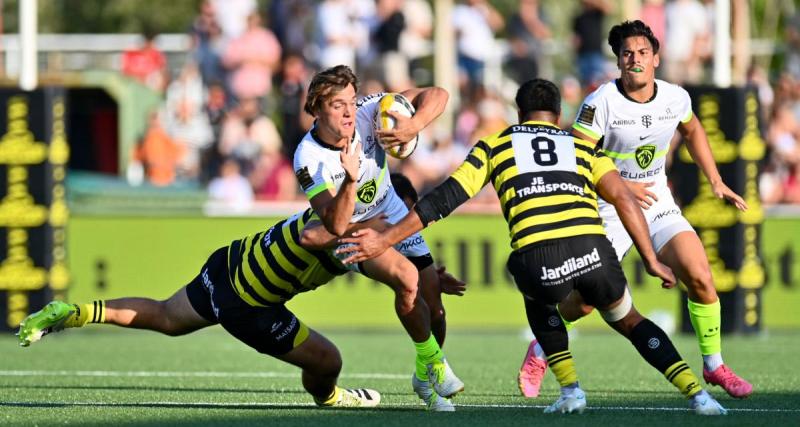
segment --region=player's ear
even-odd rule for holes
[[[654,68],[658,68],[658,67],[660,63],[660,56],[657,52],[654,56],[654,58],[653,62]]]

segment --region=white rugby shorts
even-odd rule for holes
[[[658,201],[648,208],[642,210],[648,225],[650,238],[657,254],[674,236],[685,231],[696,232],[683,215],[681,209],[677,206],[669,189],[665,187],[658,190],[650,190],[657,195]],[[617,254],[618,259],[622,260],[633,245],[633,241],[627,232],[613,205],[600,199],[599,208],[606,234]]]

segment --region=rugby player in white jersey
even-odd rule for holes
[[[688,293],[688,309],[704,361],[703,377],[708,383],[721,386],[733,397],[744,398],[752,394],[752,385],[738,376],[724,364],[721,354],[720,305],[702,242],[675,202],[667,185],[665,161],[676,128],[681,134],[692,157],[710,183],[716,196],[727,200],[741,210],[747,209],[746,203],[723,182],[717,168],[703,128],[691,108],[691,100],[684,88],[655,78],[655,69],[659,64],[659,42],[647,25],[638,20],[624,22],[613,27],[609,33],[608,42],[617,58],[617,65],[621,72],[621,78],[603,84],[585,99],[573,126],[573,135],[586,140],[600,142],[606,155],[613,159],[621,175],[640,203],[649,226],[650,236],[660,261],[669,266],[686,286]],[[519,374],[519,388],[526,397],[537,397],[546,363],[536,340],[531,343]],[[621,260],[632,246],[632,240],[625,230],[613,206],[601,200],[599,207],[607,235]],[[588,306],[582,306],[578,294],[558,307],[566,320],[573,321],[593,310]]]
[[[327,231],[340,237],[350,223],[363,221],[379,215],[387,215],[389,222],[396,222],[409,211],[392,188],[385,151],[378,142],[395,145],[409,141],[442,113],[449,94],[441,88],[412,89],[402,93],[416,106],[416,114],[410,118],[394,115],[398,122],[394,129],[376,132],[373,124],[381,93],[369,96],[356,104],[357,78],[347,66],[336,66],[316,74],[309,87],[305,110],[316,118],[314,125],[299,144],[294,156],[294,169],[300,185]],[[463,390],[464,385],[450,369],[435,335],[431,334],[431,312],[418,290],[418,281],[422,278],[422,286],[439,288],[438,277],[428,248],[421,235],[417,234],[397,245],[397,250],[388,251],[382,256],[351,268],[390,286],[395,292],[395,308],[399,319],[414,342],[417,352],[416,371],[412,381],[415,390],[434,410],[452,410],[452,404],[441,398],[448,398]],[[441,323],[440,337],[443,341],[444,311],[441,305],[434,314]],[[429,383],[439,397],[423,389]]]

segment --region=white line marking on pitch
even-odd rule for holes
[[[232,378],[299,378],[301,374],[292,372],[276,372],[272,371],[262,372],[228,372],[156,371],[82,371],[60,370],[0,370],[0,377],[6,376],[8,377],[21,376],[25,377],[32,376],[42,377],[51,376],[103,377],[209,377]],[[409,375],[374,373],[344,373],[339,376],[343,378],[366,379],[388,379],[392,380],[407,379]]]
[[[279,408],[292,407],[313,409],[318,407],[312,404],[291,402],[281,403],[273,402],[166,402],[157,402],[0,402],[0,406],[67,406],[108,407],[120,406],[133,407],[174,407],[179,408],[184,407],[219,408]],[[689,412],[690,408],[662,407],[634,407],[612,406],[596,406],[587,408],[588,411],[596,410],[605,411],[639,411],[670,412]],[[489,404],[456,404],[456,408],[473,408],[484,409],[488,408],[507,409],[534,409],[539,410],[547,407],[543,405],[490,404]],[[799,413],[800,409],[758,408],[728,408],[728,412],[755,413]],[[397,403],[388,405],[382,405],[378,408],[386,409],[412,407],[423,407],[423,404],[407,403]]]

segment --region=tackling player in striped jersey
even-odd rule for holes
[[[597,307],[606,322],[631,341],[643,358],[661,373],[690,400],[690,406],[700,415],[726,414],[725,410],[706,392],[663,330],[637,312],[626,289],[626,280],[612,246],[605,236],[597,207],[598,194],[615,206],[641,254],[648,272],[662,279],[665,287],[674,287],[675,279],[670,269],[658,261],[648,236],[646,223],[633,195],[624,184],[612,162],[588,142],[575,138],[557,127],[560,111],[560,95],[556,86],[548,81],[537,79],[522,84],[516,95],[520,123],[483,139],[475,145],[465,161],[446,181],[420,200],[407,216],[381,234],[364,228],[341,240],[351,245],[338,251],[351,254],[344,263],[358,262],[381,253],[397,241],[446,216],[490,182],[498,193],[503,213],[509,227],[512,250],[507,266],[523,296],[530,327],[537,337],[552,370],[561,386],[561,397],[544,412],[582,412],[586,405],[585,393],[581,390],[568,345],[567,332],[555,305],[574,290]]]
[[[299,367],[303,370],[303,385],[319,406],[339,406],[372,407],[380,403],[380,393],[369,389],[343,389],[336,385],[342,362],[337,348],[322,335],[308,327],[283,304],[298,294],[313,290],[347,271],[341,263],[327,251],[309,250],[300,245],[301,233],[307,224],[310,229],[322,228],[312,210],[308,209],[276,223],[268,229],[234,241],[228,246],[216,250],[208,259],[196,277],[167,300],[161,301],[145,298],[124,298],[109,300],[97,300],[87,304],[71,304],[55,300],[22,321],[18,333],[20,345],[27,346],[50,333],[91,324],[112,324],[128,328],[146,329],[174,336],[184,335],[218,323],[233,336],[258,351]],[[456,294],[463,293],[465,285],[439,268],[439,279],[444,285],[442,291]],[[386,226],[381,217],[354,226],[350,229],[368,226],[382,229]],[[434,399],[434,403],[447,410],[452,404]],[[311,242],[319,246],[328,242]]]

